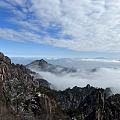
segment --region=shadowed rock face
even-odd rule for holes
[[[120,96],[119,94],[110,96],[108,96],[108,93],[111,93],[111,90],[109,89],[106,90],[97,88],[97,89],[88,85],[87,86],[83,88],[75,87],[71,89],[65,89],[67,90],[57,92],[57,103],[61,106],[62,110],[66,112],[68,116],[72,119],[72,118],[76,120],[120,120]]]
[[[111,91],[108,87],[106,90],[92,87],[88,84],[85,88],[75,87],[71,89],[69,88],[63,91],[59,91],[51,90],[49,85],[50,85],[47,81],[41,78],[35,77],[36,76],[37,76],[35,72],[34,73],[25,67],[25,66],[17,64],[17,65],[13,64],[9,58],[4,56],[1,52],[0,55],[0,120],[120,120],[120,95],[118,94],[114,95],[113,96]]]

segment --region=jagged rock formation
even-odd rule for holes
[[[104,116],[104,120],[119,120],[120,118],[120,94],[116,94],[116,95],[109,97],[105,102],[105,110],[106,112]]]
[[[40,77],[34,72],[31,71],[24,66],[16,64],[18,65],[13,64],[9,58],[0,53],[0,120],[120,120],[120,95],[118,94],[114,95],[113,96],[111,91],[108,87],[106,90],[99,88],[95,88],[88,85],[85,88],[75,87],[71,89],[69,88],[63,91],[58,91],[50,89],[49,83],[45,80]],[[42,61],[43,66],[47,66],[46,65],[45,61],[42,60]]]
[[[6,65],[10,64],[11,63],[10,59],[7,58],[9,57],[4,56],[3,53],[0,53],[0,120],[9,120],[7,119],[12,120],[18,120],[16,119],[20,120],[19,119],[12,110],[10,106],[9,101],[8,101],[5,93],[4,82],[6,77],[5,74],[6,71],[4,70],[8,69]],[[7,72],[6,74],[8,74]]]
[[[61,91],[57,92],[57,102],[62,109],[62,110],[66,112],[68,116],[70,116],[71,119],[76,120],[119,120],[120,118],[120,96],[119,94],[115,95],[112,95],[111,90],[107,88],[106,90],[100,88],[96,88],[92,87],[89,85],[87,85],[87,86],[83,88],[75,87],[71,89],[70,88],[63,91]]]
[[[60,113],[59,111],[60,115],[54,114],[57,108],[57,104],[53,101],[55,101],[54,98],[48,98],[50,97],[37,91],[40,87],[41,86],[50,88],[49,87],[49,83],[46,81],[42,79],[34,79],[37,77],[34,77],[36,73],[31,72],[31,71],[22,65],[16,65],[12,63],[11,62],[9,58],[0,53],[0,102],[1,100],[0,107],[0,114],[1,120],[6,120],[9,118],[9,120],[13,120],[17,119],[24,120],[39,120],[37,119],[46,120],[53,120],[53,118],[59,118],[64,118],[61,111]],[[37,95],[39,93],[40,97],[39,95],[37,99]],[[15,118],[12,117],[15,115]]]

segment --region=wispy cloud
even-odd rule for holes
[[[19,41],[31,41],[43,44],[48,44],[53,45],[59,47],[63,47],[74,50],[81,51],[120,51],[120,8],[119,10],[120,4],[120,0],[73,0],[19,0],[1,0],[0,2],[0,6],[1,8],[5,8],[11,12],[14,16],[10,17],[9,21],[21,26],[19,29],[5,28],[0,28],[0,38],[3,39]],[[51,29],[52,33],[48,30],[51,26]],[[60,28],[58,32],[56,28]],[[68,35],[68,38],[64,37]]]

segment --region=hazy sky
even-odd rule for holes
[[[120,0],[0,0],[0,51],[1,51],[10,56],[33,56],[54,57],[114,57],[120,57]]]

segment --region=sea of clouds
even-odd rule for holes
[[[65,73],[65,72],[61,74],[56,74],[49,72],[39,71],[35,69],[32,70],[40,74],[42,77],[55,86],[55,88],[59,90],[63,90],[69,87],[71,88],[75,86],[81,87],[85,87],[88,84],[95,87],[105,88],[110,87],[112,89],[113,93],[120,93],[120,70],[119,65],[120,67],[120,63],[119,61],[97,60],[87,60],[89,59],[85,60],[85,59],[74,61],[76,60],[71,60],[73,61],[67,59],[68,63],[70,63],[70,62],[74,64],[74,68],[78,69],[77,70],[77,72],[73,73]],[[72,64],[70,64],[70,66],[65,61],[63,62],[67,64],[65,65],[71,67]],[[83,64],[82,64],[76,67],[80,62],[85,63]],[[52,63],[56,61],[58,60],[53,60],[51,61]],[[94,64],[94,66],[90,66],[93,64]],[[60,59],[59,60],[60,62]],[[57,65],[57,62],[56,63]],[[62,62],[61,63],[62,65]]]

